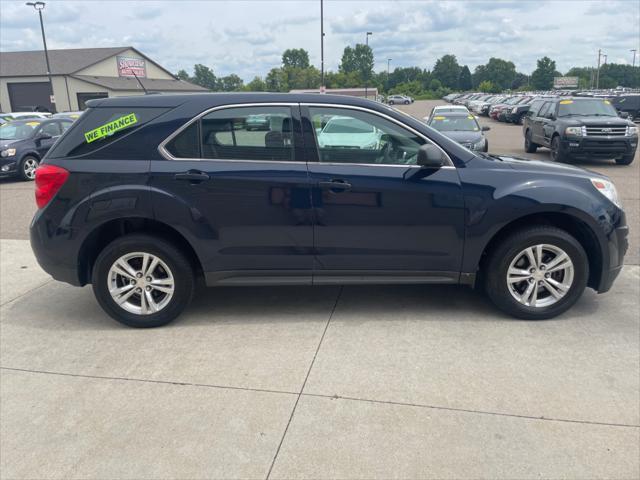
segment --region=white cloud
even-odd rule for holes
[[[556,60],[559,71],[566,71],[572,66],[594,66],[598,48],[605,50],[611,60],[631,62],[630,48],[639,48],[640,26],[630,7],[634,5],[638,19],[637,0],[621,0],[614,6],[605,0],[563,1],[530,1],[522,0],[490,1],[464,0],[379,2],[325,0],[325,65],[327,69],[337,69],[344,46],[365,42],[365,32],[372,31],[369,42],[374,51],[377,70],[386,69],[387,58],[393,58],[392,66],[415,66],[431,69],[437,58],[447,53],[455,54],[461,64],[467,64],[471,69],[494,56],[513,61],[518,69],[527,73],[535,68],[536,59],[546,54]],[[81,1],[49,0],[43,13],[49,48],[96,47],[133,45],[173,72],[182,68],[190,72],[196,62],[208,65],[220,76],[235,72],[247,81],[280,64],[281,53],[287,48],[304,48],[309,51],[311,62],[319,67],[320,47],[319,0],[293,1],[206,1],[129,1],[125,0]],[[42,47],[37,14],[21,0],[0,0],[0,50],[34,50]]]

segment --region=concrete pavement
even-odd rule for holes
[[[0,478],[381,478],[637,478],[640,474],[640,356],[640,267],[627,265],[612,292],[601,296],[588,291],[574,309],[555,321],[518,322],[498,314],[483,297],[468,289],[447,286],[228,288],[207,290],[178,321],[165,329],[137,330],[121,327],[100,311],[89,288],[80,289],[52,282],[36,267],[27,241],[1,240],[0,311]]]

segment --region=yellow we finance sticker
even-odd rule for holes
[[[137,116],[132,112],[131,114],[125,115],[119,118],[90,131],[84,133],[85,139],[87,143],[90,143],[101,138],[111,135],[118,131],[128,128],[137,122]]]
[[[437,120],[445,120],[445,117],[443,116],[435,116],[434,119]]]

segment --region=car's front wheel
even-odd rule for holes
[[[586,286],[589,273],[589,265],[587,256],[581,244],[571,235],[565,231],[552,226],[536,226],[517,231],[506,238],[490,253],[484,265],[485,290],[494,304],[503,311],[517,318],[532,320],[540,320],[554,317],[566,311],[580,298]]]
[[[25,156],[20,162],[18,171],[21,179],[27,181],[31,181],[35,179],[35,171],[39,165],[39,161],[36,157],[30,156]]]
[[[92,276],[92,281],[94,293],[101,307],[113,318],[126,325],[134,327],[155,327],[167,324],[177,317],[188,305],[192,297],[194,289],[194,278],[193,269],[189,260],[182,251],[166,240],[141,234],[133,234],[118,238],[104,248],[95,261]]]
[[[531,130],[527,130],[525,134],[525,151],[528,153],[534,153],[536,152],[539,145],[533,142],[532,139],[532,135]]]
[[[551,150],[550,154],[551,158],[554,162],[566,162],[568,157],[562,152],[560,139],[561,138],[557,135],[552,138],[550,150]]]

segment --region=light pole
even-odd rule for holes
[[[324,41],[323,18],[323,0],[320,0],[320,4],[321,36],[321,80],[320,93],[325,93],[324,72]]]
[[[596,90],[600,89],[599,88],[600,66],[600,63],[601,57],[605,57],[606,59],[606,55],[601,52],[601,49],[599,49],[598,52],[597,70],[596,75]]]
[[[35,2],[27,2],[26,5],[34,7],[34,9],[38,11],[40,23],[45,55],[47,75],[48,77],[50,88],[50,95],[53,99],[54,94],[53,90],[53,86],[49,59],[44,28],[43,22],[42,11],[45,7],[45,2],[39,1]],[[53,106],[54,114],[56,109],[55,106],[55,101],[50,101]]]
[[[393,60],[390,58],[388,58],[387,61],[387,82],[386,89],[388,93],[389,87],[390,67],[390,62]]]
[[[632,67],[635,67],[636,51],[638,50],[634,49],[632,49],[629,51],[633,53],[633,56]]]
[[[368,98],[368,79],[369,73],[367,70],[365,77],[365,98]],[[366,32],[366,39],[365,43],[368,48],[368,42],[369,36],[373,34],[372,32]]]

